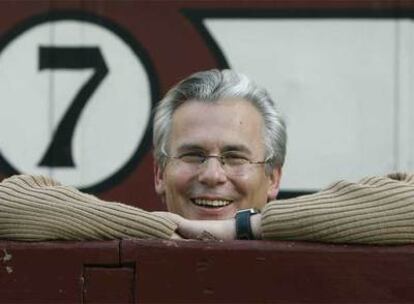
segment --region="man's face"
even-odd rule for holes
[[[163,172],[156,164],[155,169],[155,184],[156,190],[166,203],[169,211],[190,219],[221,219],[233,217],[238,209],[263,207],[269,199],[274,199],[278,191],[280,175],[280,169],[274,169],[271,174],[267,175],[263,164],[247,164],[241,174],[229,174],[216,158],[209,158],[197,170],[176,159],[169,159]],[[170,156],[179,156],[184,154],[201,153],[207,155],[217,155],[230,154],[244,157],[252,161],[264,161],[265,151],[263,140],[263,120],[260,114],[253,105],[243,100],[227,99],[212,103],[207,103],[196,101],[188,101],[179,107],[173,115],[169,146],[167,151]]]

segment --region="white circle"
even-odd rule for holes
[[[0,144],[0,153],[9,164],[19,172],[52,176],[63,183],[83,188],[91,187],[108,178],[121,169],[137,150],[145,133],[150,119],[151,107],[151,98],[150,85],[146,70],[130,46],[108,29],[86,21],[66,20],[58,20],[43,23],[26,30],[9,43],[0,54]],[[52,139],[54,132],[79,91],[88,81],[95,71],[91,68],[83,69],[39,69],[39,49],[41,47],[73,47],[82,48],[99,47],[109,71],[87,102],[76,123],[72,140],[72,156],[76,167],[40,167],[39,163],[44,155]]]

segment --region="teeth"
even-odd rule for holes
[[[216,207],[221,207],[229,205],[231,202],[232,201],[222,200],[216,200],[198,199],[194,199],[193,202],[197,205],[201,206]]]

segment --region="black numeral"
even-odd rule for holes
[[[45,47],[41,46],[39,49],[39,70],[50,69],[82,69],[93,68],[94,72],[90,79],[83,85],[77,94],[54,132],[52,139],[44,155],[39,163],[39,166],[48,167],[75,167],[72,154],[72,140],[76,124],[86,104],[102,81],[108,73],[108,69],[99,47]]]

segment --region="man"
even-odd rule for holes
[[[154,124],[155,187],[170,212],[148,212],[122,204],[104,202],[69,187],[62,186],[51,179],[27,176],[12,177],[0,184],[0,237],[24,240],[69,239],[103,239],[136,237],[143,238],[167,238],[270,239],[285,239],[356,243],[395,244],[414,242],[414,176],[407,175],[367,178],[359,183],[337,182],[319,193],[288,200],[273,201],[277,195],[285,151],[286,133],[284,123],[267,93],[244,76],[228,70],[221,71],[213,70],[194,74],[170,90],[157,108]],[[260,208],[262,213],[246,209],[251,207]]]
[[[358,184],[339,182],[317,194],[289,200],[273,202],[266,206],[267,202],[275,199],[279,189],[279,184],[286,151],[286,129],[282,117],[268,93],[245,76],[230,70],[219,71],[213,70],[194,74],[171,89],[157,107],[154,124],[155,172],[155,184],[157,192],[164,200],[170,213],[158,213],[177,223],[179,235],[189,238],[197,238],[205,232],[218,239],[254,239],[267,238],[312,240],[333,242],[380,243],[394,243],[403,242],[413,237],[407,229],[413,216],[403,218],[397,214],[409,214],[414,206],[414,191],[411,176],[399,176],[367,179]],[[263,214],[257,213],[247,208],[263,209]],[[406,183],[398,182],[403,179]]]

